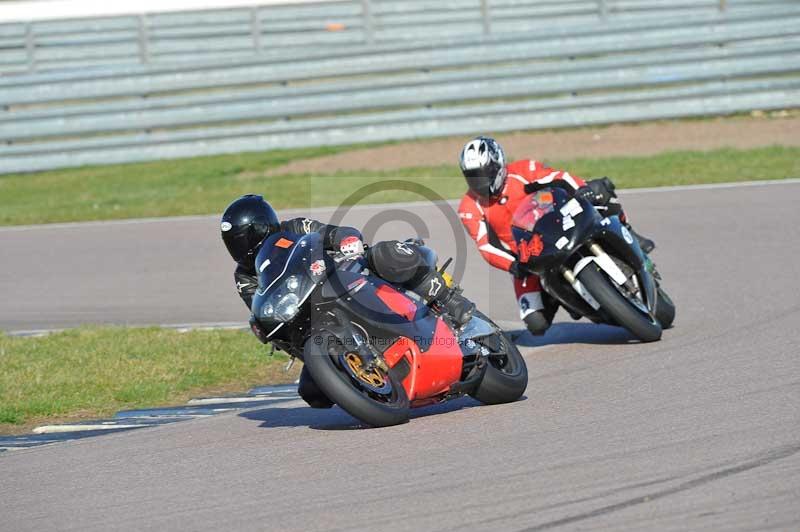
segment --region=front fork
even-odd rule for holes
[[[600,309],[600,305],[591,294],[583,285],[577,277],[578,273],[591,262],[597,262],[605,271],[609,266],[611,278],[620,284],[624,284],[627,279],[624,274],[616,265],[607,253],[597,243],[591,243],[588,247],[593,256],[580,259],[573,270],[563,265],[561,272],[564,278],[582,298],[588,304],[596,311]]]
[[[578,261],[573,269],[562,267],[561,273],[564,278],[587,303],[595,310],[600,310],[600,305],[582,284],[577,276],[584,268],[594,261],[617,285],[622,286],[629,282],[628,278],[625,274],[599,244],[593,242],[587,245],[592,256],[582,258]],[[655,316],[656,307],[656,284],[651,269],[653,264],[645,254],[644,266],[638,272],[640,282],[642,286],[639,287],[644,296],[648,311]]]

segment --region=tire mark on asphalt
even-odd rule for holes
[[[770,393],[781,390],[788,389],[796,387],[800,387],[800,381],[794,381],[770,387],[764,388],[759,389],[748,392],[742,394],[742,398],[743,397],[754,395],[758,395],[766,393]]]
[[[783,446],[766,452],[754,459],[736,466],[717,471],[683,483],[678,486],[638,497],[583,513],[549,522],[522,530],[519,532],[535,532],[549,529],[601,516],[669,496],[698,487],[702,485],[744,472],[752,470],[789,457],[800,452],[800,444],[792,444]]]
[[[500,517],[469,522],[479,529],[496,529],[493,523],[557,508],[606,497],[621,492],[644,487],[671,482],[706,471],[712,471],[738,463],[740,461],[731,459],[694,470],[687,468],[667,477],[630,484],[578,499],[541,506],[513,514],[504,514]],[[674,448],[676,443],[672,442],[635,450],[617,451],[559,463],[547,467],[530,469],[500,475],[500,479],[505,484],[510,484],[519,479],[571,468],[581,467],[612,460],[622,460],[659,450]],[[462,482],[446,483],[439,483],[429,488],[420,488],[418,480],[411,480],[393,485],[395,499],[401,500],[411,496],[433,496],[444,491],[453,491],[463,487]],[[393,514],[388,516],[370,521],[371,526],[378,527],[395,523],[400,518]],[[530,495],[526,493],[507,497],[503,501],[522,504],[530,499]],[[462,505],[453,505],[450,510],[467,510],[475,506],[475,500],[466,496]],[[441,509],[426,512],[415,511],[414,518],[432,517],[440,514]],[[381,494],[373,498],[364,498],[361,503],[368,504],[386,499]],[[678,444],[687,444],[707,441],[706,437],[683,440]],[[343,532],[353,529],[349,525],[344,527],[328,529],[328,532]],[[327,501],[335,508],[345,503],[347,495],[340,501]],[[740,433],[734,432],[729,435],[734,438]],[[460,530],[460,528],[445,528],[444,530]]]

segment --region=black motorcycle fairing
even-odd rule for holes
[[[517,243],[519,260],[525,260],[530,268],[539,275],[546,290],[567,308],[596,322],[606,321],[605,312],[595,310],[583,300],[565,280],[562,273],[563,268],[573,268],[577,260],[591,255],[588,249],[578,249],[587,244],[593,242],[600,244],[607,252],[631,266],[635,272],[643,293],[644,302],[650,312],[655,313],[656,291],[655,281],[645,266],[645,257],[636,240],[616,215],[604,218],[588,200],[575,197],[571,190],[551,182],[552,186],[538,185],[528,190],[531,194],[515,213],[512,223],[512,232]]]
[[[325,319],[324,315],[332,306],[344,309],[367,329],[370,336],[383,339],[388,348],[400,335],[414,340],[423,352],[431,348],[439,318],[424,303],[405,294],[381,279],[362,273],[363,269],[356,264],[350,269],[340,269],[324,251],[322,237],[317,233],[301,235],[284,231],[270,236],[263,245],[255,261],[260,283],[250,310],[266,332],[266,338],[292,339],[300,331],[307,336],[313,322]],[[393,299],[402,301],[410,315],[391,307],[386,300],[387,292]],[[284,304],[288,298],[290,304]]]
[[[343,269],[334,268],[330,269],[326,279],[322,285],[321,296],[322,300],[333,300],[345,296],[349,293],[360,289],[362,282],[367,278],[362,272],[365,266],[360,258],[352,269]]]
[[[578,246],[584,243],[587,235],[602,219],[590,202],[573,196],[562,188],[544,188],[528,197],[515,214],[512,223],[512,232],[518,247],[518,256],[527,260],[527,264],[533,271],[541,276],[548,270],[565,262]],[[573,212],[577,214],[564,214]]]
[[[358,323],[365,327],[370,334],[378,338],[388,339],[391,343],[380,348],[385,351],[398,338],[402,336],[413,340],[420,348],[421,352],[427,352],[431,348],[439,318],[421,301],[414,300],[410,296],[403,294],[416,308],[412,319],[406,316],[398,314],[396,310],[390,307],[379,295],[379,290],[399,291],[389,283],[374,277],[361,276],[366,281],[358,289],[349,293],[348,297],[337,298],[331,302],[345,311],[351,316],[357,316]]]
[[[641,269],[644,265],[644,255],[637,241],[623,225],[617,216],[611,216],[603,219],[600,223],[593,226],[586,234],[586,238],[604,245],[610,253],[618,257],[627,263],[636,270]],[[627,230],[628,238],[624,235]]]
[[[268,333],[266,337],[271,337],[286,325],[304,317],[303,305],[324,278],[325,273],[331,266],[331,260],[325,256],[321,234],[315,233],[301,235],[283,231],[270,236],[263,244],[257,256],[255,263],[258,274],[259,285],[251,305],[251,312]]]
[[[370,277],[358,271],[332,270],[320,291],[318,300],[313,302],[315,306],[312,316],[313,327],[315,331],[326,330],[338,337],[343,332],[337,328],[335,332],[332,328],[338,327],[334,309],[344,309],[348,312],[369,337],[372,344],[382,352],[396,341],[400,336],[390,327],[377,327],[374,320],[364,315],[368,305],[373,305],[377,307],[365,313],[369,315],[377,314],[381,318],[387,311],[385,305],[381,302],[359,298],[354,302],[353,297],[363,289],[370,289]],[[392,314],[389,318],[394,322],[404,319]]]
[[[612,255],[617,257],[634,269],[644,297],[644,302],[650,312],[655,315],[657,300],[657,287],[652,275],[646,268],[645,254],[641,249],[637,240],[621,222],[617,216],[611,216],[604,219],[586,235],[589,239],[600,244]]]

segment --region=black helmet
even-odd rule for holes
[[[481,197],[491,197],[500,193],[503,189],[507,175],[505,155],[502,148],[494,139],[482,136],[469,141],[462,150],[460,158],[460,167],[470,189]]]
[[[221,232],[222,238],[232,258],[238,263],[249,268],[254,266],[255,255],[262,242],[271,234],[280,230],[280,223],[274,209],[259,195],[244,195],[230,204],[225,211],[221,220]]]

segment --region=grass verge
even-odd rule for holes
[[[375,173],[340,173],[318,176],[299,175],[267,176],[268,171],[292,160],[329,154],[346,148],[312,149],[198,158],[137,164],[55,171],[37,174],[0,176],[0,225],[12,225],[141,217],[220,213],[233,198],[248,192],[263,193],[276,208],[340,205],[355,189],[393,177],[424,185],[446,198],[456,198],[464,192],[465,186],[456,166],[414,168]],[[775,146],[748,150],[723,149],[705,152],[681,151],[646,157],[619,157],[565,161],[546,161],[551,165],[584,177],[609,176],[622,188],[774,179],[800,177],[800,148]],[[365,198],[365,202],[396,202],[421,199],[417,193],[394,190],[386,190]]]
[[[0,334],[0,435],[26,432],[35,426],[45,423],[94,419],[111,415],[120,410],[181,404],[194,396],[246,391],[251,386],[291,382],[298,377],[298,369],[286,374],[283,369],[289,358],[281,354],[269,357],[265,348],[247,332],[226,330],[194,331],[184,333],[158,328],[86,327],[40,337],[22,338]]]

